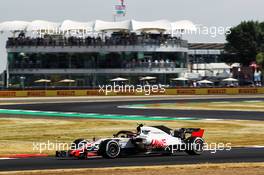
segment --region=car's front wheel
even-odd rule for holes
[[[118,157],[120,154],[121,149],[119,145],[118,141],[112,140],[107,140],[103,141],[100,145],[99,150],[101,155],[105,158],[109,158],[113,159]]]

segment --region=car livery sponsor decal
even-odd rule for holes
[[[161,140],[153,139],[151,143],[151,146],[155,148],[164,148],[166,145],[166,140],[164,139]]]

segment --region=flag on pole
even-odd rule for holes
[[[114,8],[114,16],[125,16],[126,14],[126,6],[124,4],[124,0],[117,0],[122,4],[120,5],[115,5]]]
[[[115,13],[115,15],[125,15],[126,11],[126,6],[122,5],[115,5],[114,9]]]

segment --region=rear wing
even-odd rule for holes
[[[197,131],[193,131],[191,134],[192,137],[203,137],[204,131],[204,129],[200,129]]]
[[[198,128],[182,128],[178,130],[175,130],[174,132],[174,136],[179,137],[183,139],[187,138],[186,137],[186,134],[190,134],[192,138],[193,137],[203,137],[204,131],[204,129]]]

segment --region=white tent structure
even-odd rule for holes
[[[189,80],[188,78],[183,77],[179,77],[177,78],[172,78],[171,81],[175,81],[177,83],[176,86],[185,86],[183,87],[187,86],[187,84]]]
[[[0,23],[0,32],[14,32],[25,31],[27,27],[30,23],[31,22],[21,21],[5,21],[7,22]]]
[[[75,83],[76,81],[72,79],[64,79],[58,82],[61,83],[67,83],[70,90],[71,83]]]
[[[58,82],[63,83],[74,83],[75,81],[76,80],[68,79],[64,79]]]
[[[178,77],[180,78],[176,78],[170,79],[173,81],[186,81],[190,80],[184,77]]]
[[[151,33],[158,33],[168,31],[172,30],[171,29],[171,25],[169,21],[167,20],[160,20],[147,22],[131,20],[132,25],[132,29],[133,31],[137,31]]]
[[[33,82],[38,83],[50,83],[51,81],[52,80],[44,79],[40,79]]]
[[[221,81],[226,82],[238,82],[238,80],[233,78],[226,78],[228,79],[224,79]]]
[[[202,81],[198,81],[198,83],[203,84],[213,84],[213,82],[208,80],[200,80]]]
[[[95,22],[81,22],[69,20],[66,20],[61,24],[60,29],[62,32],[75,31],[80,31],[91,32],[93,31],[94,23]]]
[[[42,84],[43,83],[45,87],[46,90],[47,88],[47,83],[51,83],[51,80],[45,79],[40,79],[33,82]]]
[[[187,31],[193,32],[191,31],[197,31],[197,29],[194,23],[188,20],[180,20],[182,21],[178,21],[171,23],[171,27],[172,31],[178,31],[182,32]]]
[[[99,20],[96,20],[95,23],[94,27],[94,31],[98,32],[103,31],[128,31],[130,30],[131,22],[128,20],[117,22],[111,22]]]
[[[145,77],[140,78],[140,81],[155,80],[158,78],[156,77],[147,76]]]
[[[124,78],[118,77],[110,80],[112,82],[118,82],[127,81],[129,80]]]
[[[60,25],[61,24],[52,22],[41,20],[34,20],[36,21],[32,21],[28,26],[27,30],[30,31],[45,32],[50,32],[54,33],[57,32],[60,26]]]

